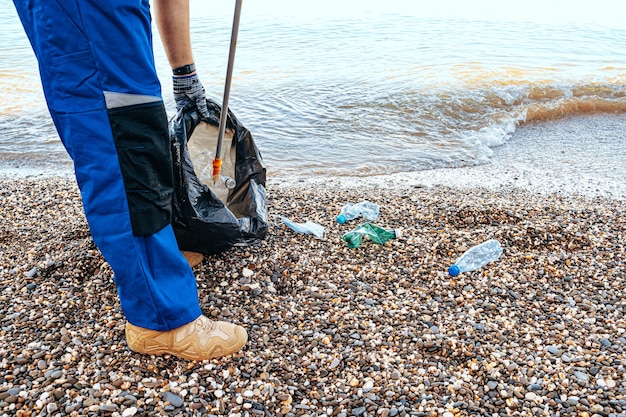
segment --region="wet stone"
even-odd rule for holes
[[[172,406],[177,408],[182,406],[183,404],[183,400],[177,395],[169,391],[165,391],[160,394],[161,398],[165,401],[169,402]]]
[[[553,355],[557,355],[561,352],[560,351],[557,346],[552,345],[547,347],[547,351]]]
[[[357,407],[359,408],[352,409],[351,414],[353,416],[358,416],[356,417],[363,415],[366,411],[367,410],[366,407]]]
[[[56,379],[60,378],[63,374],[64,373],[60,370],[51,370],[47,372],[46,372],[45,376],[50,379]]]
[[[10,388],[6,393],[9,395],[18,395],[21,390],[19,387],[13,387],[15,388]]]
[[[128,394],[123,397],[124,399],[124,405],[129,405],[134,404],[137,402],[137,398],[135,396]]]
[[[38,359],[44,356],[45,356],[46,352],[44,351],[37,351],[39,352],[35,352],[32,356],[33,359]]]
[[[574,375],[578,380],[582,382],[586,382],[589,378],[587,374],[583,372],[579,371],[576,371],[575,370]]]
[[[598,340],[602,346],[606,348],[611,347],[612,343],[607,339],[606,338],[602,338]]]

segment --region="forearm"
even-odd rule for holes
[[[154,0],[155,19],[163,45],[165,52],[171,67],[174,68],[193,63],[193,59],[190,35],[190,25],[189,0]]]

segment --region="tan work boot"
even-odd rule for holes
[[[126,335],[127,343],[131,350],[140,353],[157,355],[170,354],[185,359],[199,361],[228,355],[238,351],[247,343],[247,331],[242,327],[231,323],[220,321],[214,321],[204,316],[200,316],[199,318],[179,328],[168,331],[156,331],[143,328],[126,323]]]
[[[193,268],[203,261],[204,255],[201,253],[190,251],[181,251],[181,252],[184,256],[189,264],[191,268]]]

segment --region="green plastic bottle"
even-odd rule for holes
[[[342,236],[342,240],[344,240],[350,248],[357,248],[360,244],[364,236],[377,244],[383,244],[391,239],[398,238],[401,236],[401,229],[385,229],[371,223],[367,222],[360,225],[354,229],[346,233]]]

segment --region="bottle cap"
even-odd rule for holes
[[[453,265],[449,267],[448,271],[449,275],[454,277],[455,276],[459,275],[460,271],[459,267],[457,265]]]
[[[229,189],[234,189],[236,185],[236,181],[232,178],[229,177],[225,177],[224,180],[225,187]]]
[[[400,228],[396,228],[398,229],[394,229],[394,233],[396,238],[400,238],[401,237],[403,233],[402,234],[402,229]]]
[[[345,215],[341,214],[339,215],[338,215],[336,219],[337,223],[342,224],[343,224],[346,222],[346,218]]]

